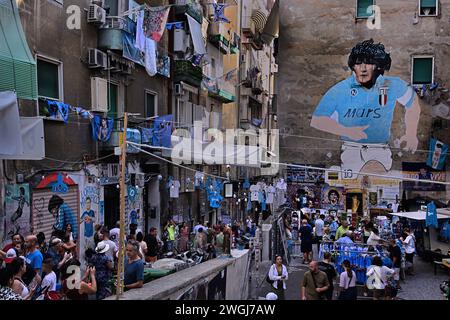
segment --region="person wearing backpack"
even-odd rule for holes
[[[323,271],[327,275],[329,284],[329,288],[328,289],[324,294],[327,300],[332,300],[333,296],[334,287],[333,283],[334,279],[337,275],[336,270],[334,266],[331,262],[331,253],[329,252],[325,252],[323,261],[319,262],[319,270]]]
[[[385,296],[385,290],[388,283],[388,277],[395,274],[395,270],[387,267],[383,265],[381,257],[375,256],[372,262],[372,266],[370,266],[366,274],[368,278],[367,281],[367,287],[373,290],[373,300],[384,300]]]
[[[285,298],[284,293],[286,289],[286,282],[288,279],[288,274],[286,266],[282,262],[282,257],[279,255],[275,255],[275,262],[270,268],[266,279],[272,286],[273,292],[277,295],[279,300],[284,300]]]
[[[356,274],[352,269],[351,265],[349,260],[344,260],[342,266],[344,270],[340,275],[340,286],[339,284],[340,289],[339,300],[357,300]]]

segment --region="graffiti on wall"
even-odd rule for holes
[[[30,192],[28,184],[17,184],[13,185],[6,185],[5,209],[6,219],[4,219],[4,226],[3,241],[7,240],[15,233],[19,232],[23,235],[27,235],[30,231],[30,213],[31,209],[30,200]]]
[[[80,219],[80,236],[81,234],[80,241],[82,238],[82,247],[86,249],[89,247],[93,249],[95,245],[94,240],[94,227],[98,220],[99,212],[99,188],[95,185],[86,185],[80,195],[80,212],[82,212]]]
[[[330,88],[321,99],[312,116],[311,125],[315,129],[339,136],[343,142],[341,156],[341,168],[346,172],[345,179],[355,179],[355,172],[366,172],[365,167],[369,162],[377,165],[377,173],[389,172],[392,165],[392,153],[389,145],[390,139],[408,151],[415,152],[418,146],[417,129],[421,110],[416,93],[413,88],[400,78],[384,75],[385,71],[389,71],[391,64],[391,58],[381,43],[377,44],[371,39],[357,44],[351,51],[348,61],[348,65],[352,71],[352,75]],[[397,104],[402,106],[405,111],[404,123],[405,129],[404,135],[399,137],[391,137],[391,130],[394,114],[394,109]]]

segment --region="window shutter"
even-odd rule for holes
[[[15,0],[0,0],[0,12],[1,16],[0,23],[0,91],[16,91],[18,98],[22,99],[37,100],[37,87],[36,64],[27,43],[23,29]]]
[[[414,58],[413,71],[413,84],[430,84],[432,81],[432,74],[433,62],[432,58]]]
[[[435,8],[436,6],[436,2],[438,1],[434,0],[422,0],[420,1],[421,7],[430,8]]]
[[[360,18],[370,17],[373,13],[371,12],[367,13],[367,11],[368,7],[374,4],[374,1],[372,0],[358,0],[357,3],[357,17]]]

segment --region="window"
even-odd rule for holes
[[[107,11],[107,13],[111,16],[118,16],[119,14],[119,1],[117,0],[105,0],[105,7]]]
[[[364,19],[369,17],[373,15],[374,14],[373,10],[369,10],[369,7],[375,5],[375,1],[373,0],[357,0],[356,17],[357,18],[362,18]]]
[[[438,12],[438,1],[436,0],[419,0],[419,16],[437,16]]]
[[[111,117],[116,118],[118,115],[118,85],[113,83],[109,83],[108,86],[108,117]]]
[[[417,56],[412,58],[412,85],[419,84],[429,84],[433,83],[434,77],[434,57],[430,56]]]
[[[158,115],[157,102],[157,94],[153,92],[146,90],[145,93],[145,116],[148,117],[153,117]]]
[[[38,90],[38,96],[44,98],[54,100],[63,100],[62,93],[62,83],[61,78],[62,70],[62,63],[42,57],[38,56],[37,59]]]

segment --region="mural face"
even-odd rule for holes
[[[30,230],[30,199],[29,184],[18,184],[16,185],[6,185],[6,195],[5,204],[6,216],[4,230],[4,241],[8,240],[15,233],[19,232],[23,235],[27,235]]]
[[[344,205],[345,197],[343,194],[344,190],[344,188],[334,187],[324,187],[322,191],[322,208],[328,210],[336,210],[334,211],[342,210],[344,209]]]
[[[375,44],[372,39],[358,44],[352,49],[348,63],[353,73],[350,77],[338,83],[326,92],[314,111],[311,122],[311,126],[319,130],[339,136],[343,141],[341,157],[341,168],[347,172],[346,179],[356,179],[356,173],[362,171],[364,166],[370,162],[378,162],[380,170],[389,171],[392,165],[392,154],[388,144],[391,138],[391,126],[393,121],[394,109],[397,103],[405,109],[405,122],[406,132],[402,137],[398,137],[400,144],[404,144],[405,150],[415,152],[418,146],[417,129],[420,113],[420,106],[413,88],[400,78],[396,77],[385,76],[384,72],[389,70],[391,62],[390,55],[386,53],[383,44]]]
[[[78,239],[78,223],[77,218],[72,208],[58,195],[54,194],[50,199],[48,203],[48,211],[53,215],[54,219],[53,230],[63,233],[66,231],[66,227],[70,224],[72,228],[71,232],[74,239]]]

